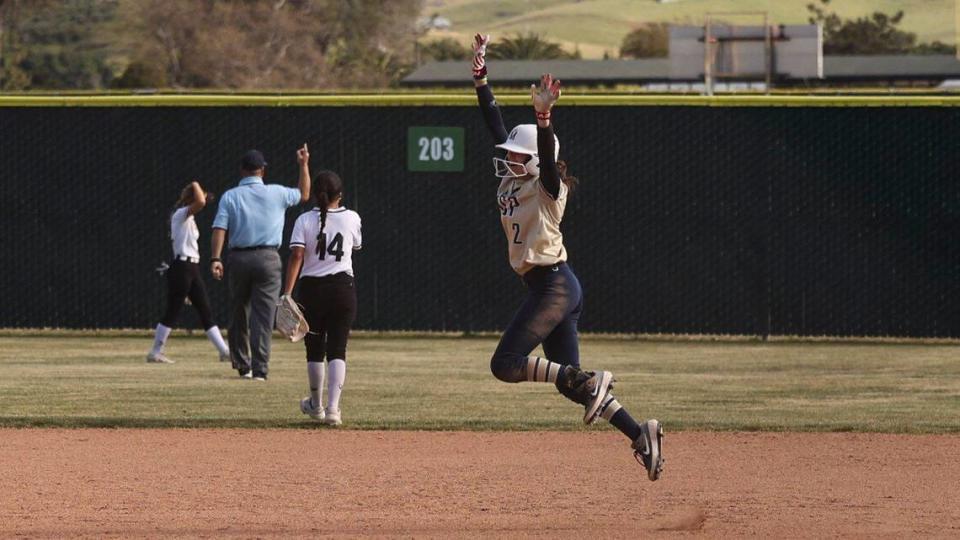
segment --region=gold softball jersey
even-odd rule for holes
[[[522,179],[507,177],[501,183],[498,190],[498,204],[501,214],[501,223],[507,239],[510,265],[521,276],[535,266],[547,266],[568,260],[564,245],[560,225],[567,201],[568,187],[561,181],[559,195],[555,201],[544,188],[539,178]]]

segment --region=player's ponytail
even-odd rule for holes
[[[321,192],[317,194],[317,203],[319,210],[320,217],[319,226],[319,233],[323,235],[329,203],[329,195],[325,192]]]
[[[319,234],[323,234],[329,205],[341,196],[343,188],[343,183],[339,176],[333,171],[325,170],[318,173],[313,181],[313,195],[319,210],[320,217],[319,224]]]
[[[576,189],[579,184],[578,178],[568,174],[568,166],[566,162],[562,160],[558,160],[556,163],[559,176],[567,187],[569,192],[572,193]]]

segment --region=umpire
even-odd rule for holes
[[[229,281],[234,304],[232,321],[228,337],[232,365],[243,378],[266,381],[276,306],[281,286],[282,263],[277,250],[281,244],[286,209],[309,199],[311,184],[308,165],[309,155],[306,144],[296,152],[300,168],[298,190],[275,184],[264,184],[263,179],[267,164],[262,153],[256,150],[245,152],[240,163],[242,178],[237,186],[223,193],[214,221],[211,243],[211,273],[218,281],[224,276],[224,265],[220,258],[226,239],[229,250],[226,261],[230,272]]]

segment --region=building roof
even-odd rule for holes
[[[641,84],[671,82],[688,82],[688,79],[671,78],[669,58],[650,59],[495,61],[488,61],[492,81],[502,86],[525,86],[537,80],[542,73],[551,73],[567,85],[596,85]],[[889,80],[939,80],[960,78],[960,60],[951,55],[878,55],[872,56],[841,55],[823,57],[824,82],[836,81],[840,82]],[[458,86],[470,84],[469,62],[459,61],[426,63],[402,80],[402,85],[419,87]]]
[[[525,61],[492,60],[487,62],[493,78],[498,85],[513,86],[526,86],[537,80],[542,73],[550,73],[567,85],[618,84],[634,84],[639,81],[650,82],[669,82],[670,63],[666,57],[657,59],[623,60],[547,60]],[[402,80],[402,84],[409,86],[460,86],[470,83],[470,63],[462,61],[445,61],[426,63]]]
[[[826,79],[882,79],[886,80],[928,78],[955,78],[960,76],[960,60],[951,55],[839,55],[837,56],[824,56],[824,74]]]

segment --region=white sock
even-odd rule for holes
[[[224,341],[219,328],[215,325],[206,330],[206,334],[210,340],[214,345],[220,354],[224,355],[228,355],[229,351],[228,347]]]
[[[329,373],[328,382],[328,408],[334,410],[339,410],[339,403],[341,391],[344,383],[346,368],[345,360],[341,359],[328,360],[328,369]]]
[[[543,382],[556,383],[557,377],[563,366],[539,357],[527,357],[526,380],[532,382]]]
[[[166,342],[172,330],[171,328],[162,324],[158,324],[155,333],[155,338],[151,354],[156,355],[161,354],[164,348]]]
[[[608,394],[605,399],[600,408],[600,416],[609,422],[612,418],[622,407],[616,399],[610,394]]]
[[[321,360],[320,362],[307,362],[307,367],[308,379],[310,390],[310,394],[312,403],[319,407],[322,402],[321,400],[324,377],[324,364]]]

